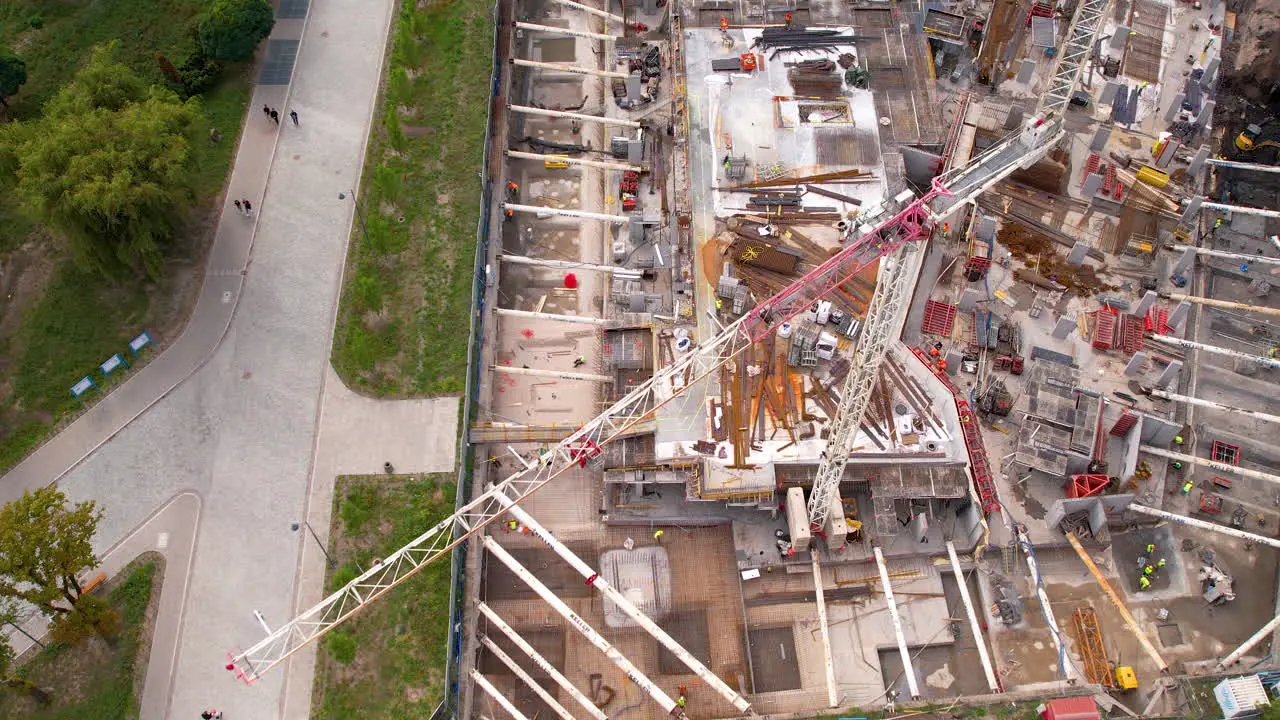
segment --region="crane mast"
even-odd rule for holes
[[[657,370],[653,376],[523,468],[484,490],[480,495],[365,572],[246,649],[229,651],[226,668],[249,684],[319,638],[500,517],[509,505],[517,504],[563,474],[587,466],[605,445],[645,420],[684,391],[711,376],[753,344],[767,338],[778,326],[803,312],[870,265],[889,255],[896,259],[885,264],[892,283],[879,297],[903,297],[902,303],[882,304],[886,319],[869,318],[865,335],[873,324],[884,329],[873,334],[882,339],[864,347],[878,369],[889,344],[900,334],[902,321],[895,312],[909,297],[922,253],[918,247],[899,254],[903,247],[928,238],[935,224],[1017,169],[1035,164],[1063,135],[1062,114],[1092,45],[1108,0],[1082,0],[1073,20],[1050,87],[1041,100],[1039,112],[1025,122],[1022,131],[995,144],[965,166],[934,179],[930,191],[915,200],[909,191],[898,195],[854,232],[843,250],[684,355]],[[845,426],[855,429],[861,411]],[[889,214],[872,227],[869,222]],[[824,519],[827,513],[810,513]]]

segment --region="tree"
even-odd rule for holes
[[[7,107],[6,99],[17,93],[19,88],[27,81],[27,71],[24,61],[11,51],[5,48],[0,48],[0,105]]]
[[[58,489],[46,487],[24,493],[22,497],[0,508],[0,598],[26,601],[51,617],[72,613],[83,590],[76,577],[80,571],[96,569],[101,563],[92,550],[92,540],[102,514],[94,502],[88,501],[69,506],[66,496]]]
[[[198,35],[201,46],[208,57],[214,60],[232,62],[250,60],[259,42],[269,35],[274,24],[274,12],[267,0],[212,0],[198,21]]]
[[[19,195],[46,222],[67,236],[75,258],[82,267],[116,277],[125,271],[156,277],[163,261],[162,247],[171,235],[173,225],[192,196],[191,181],[194,162],[191,144],[200,113],[195,101],[184,102],[168,89],[147,88],[127,67],[113,61],[111,45],[96,49],[88,65],[47,104],[45,114],[29,132],[12,132],[13,141],[0,165],[13,167]]]
[[[15,666],[16,656],[9,642],[9,636],[5,633],[0,633],[0,685],[24,692],[41,704],[47,704],[50,699],[49,694],[28,679],[18,674]],[[19,619],[15,606],[11,599],[0,598],[0,627],[11,624],[16,625]]]

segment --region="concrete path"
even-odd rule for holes
[[[249,108],[248,121],[241,138],[197,305],[181,335],[158,356],[0,479],[0,503],[8,502],[26,491],[54,483],[191,375],[208,360],[221,341],[238,306],[261,216],[255,212],[261,208],[280,133],[292,130],[265,120],[260,109],[265,104],[284,110],[287,105],[289,85],[256,86]],[[278,20],[270,39],[300,39],[305,20]],[[247,198],[256,206],[253,217],[243,217],[233,206],[234,200]]]
[[[327,527],[333,475],[338,472],[377,472],[388,458],[402,471],[453,468],[456,439],[457,399],[380,404],[355,398],[329,373],[328,358],[354,203],[337,197],[358,187],[394,4],[393,0],[316,0],[306,21],[280,21],[272,37],[302,37],[289,97],[280,86],[255,91],[228,198],[250,197],[260,213],[253,220],[228,211],[220,224],[203,294],[186,332],[169,350],[0,482],[0,501],[56,480],[72,500],[95,499],[105,512],[96,543],[104,554],[121,539],[150,537],[154,510],[184,491],[200,497],[199,524],[186,517],[196,542],[189,576],[176,561],[167,575],[143,711],[144,718],[193,717],[214,706],[237,718],[274,718],[284,712],[283,672],[246,688],[223,669],[227,652],[263,637],[254,609],[277,625],[292,615],[299,602],[320,592],[320,573],[299,574],[300,555],[312,540],[290,524],[305,517],[319,530]],[[264,103],[300,114],[301,127],[265,123],[257,110]],[[322,392],[328,387],[324,422],[335,444],[319,440]],[[397,420],[383,427],[374,421],[385,409]],[[312,486],[326,490],[313,504],[308,498]],[[298,680],[299,693],[309,693],[309,675]],[[399,457],[395,446],[403,443],[414,451]]]

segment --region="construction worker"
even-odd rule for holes
[[[945,358],[938,360],[938,369],[941,371],[946,371],[947,367],[947,362]]]
[[[1164,568],[1167,564],[1165,558],[1160,558],[1157,564],[1157,568]]]
[[[1184,483],[1182,490],[1182,495],[1188,495],[1194,486],[1193,481],[1189,480]]]
[[[507,186],[508,195],[513,198],[517,197],[519,193],[519,186],[516,182],[512,181],[508,181]]]
[[[715,302],[716,308],[717,311],[721,311],[723,308],[723,303],[722,299],[717,298]]]
[[[1180,470],[1183,468],[1183,464],[1179,461],[1174,461],[1172,464],[1174,469],[1176,470]]]
[[[676,702],[677,706],[682,709],[686,707],[687,703],[686,697],[682,694],[678,696]]]
[[[584,357],[580,355],[575,359],[573,363],[573,367],[576,368],[581,367],[586,362]]]
[[[727,18],[722,16],[720,20],[719,26],[721,31],[727,31],[729,24]]]
[[[1153,553],[1156,548],[1155,544],[1149,543],[1148,543],[1146,547],[1146,552],[1149,554]]]
[[[518,531],[518,521],[514,519],[510,519],[507,523],[508,532],[514,532]]]
[[[681,684],[678,688],[678,694],[677,705],[682,708],[686,707],[687,702],[686,698],[687,692],[687,687]]]
[[[505,219],[510,220],[514,218],[515,212],[512,208],[505,208]]]
[[[792,13],[788,12],[784,14],[784,23],[787,28],[791,27],[793,22],[793,18]]]
[[[1146,565],[1143,571],[1144,575],[1149,576],[1154,573],[1154,566],[1150,565]]]
[[[653,538],[657,543],[661,544],[662,538],[665,534],[665,530],[659,529],[653,533]]]
[[[1139,590],[1145,590],[1150,588],[1151,584],[1149,579],[1144,575],[1139,577]]]
[[[930,357],[935,358],[935,359],[940,357],[940,350],[936,346],[929,348],[929,353]]]

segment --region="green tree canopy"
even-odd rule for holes
[[[200,18],[198,25],[198,36],[202,48],[209,58],[220,61],[235,62],[249,60],[259,42],[269,35],[274,24],[274,12],[267,0],[212,0]]]
[[[16,54],[5,48],[0,48],[0,104],[7,106],[6,99],[17,93],[19,88],[27,82],[27,72],[25,63]]]
[[[191,180],[194,158],[190,145],[200,114],[196,101],[182,102],[173,92],[157,87],[148,88],[126,67],[113,60],[110,46],[96,49],[88,65],[47,104],[44,116],[25,131],[9,133],[12,142],[0,166],[13,166],[19,194],[45,222],[61,231],[70,241],[73,254],[82,267],[117,276],[126,270],[155,277],[163,261],[162,247],[171,235],[174,223],[192,196]]]
[[[55,617],[70,612],[83,591],[75,575],[86,569],[96,569],[100,563],[92,548],[92,540],[102,513],[91,500],[69,506],[66,496],[57,489],[47,487],[24,493],[22,497],[0,508],[0,598],[21,599],[35,606],[47,615]]]

